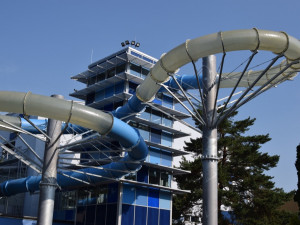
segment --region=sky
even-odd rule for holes
[[[49,1],[27,0],[13,0],[9,1],[0,1],[0,84],[1,90],[25,92],[29,91],[33,93],[42,95],[61,94],[67,99],[72,99],[68,95],[75,89],[81,89],[85,86],[69,78],[87,69],[88,64],[121,49],[120,43],[125,40],[135,40],[141,43],[140,50],[156,58],[180,44],[186,40],[221,31],[255,28],[278,31],[284,31],[300,40],[299,17],[300,0],[253,0],[249,1],[231,0],[224,1],[218,0],[202,1],[198,0],[148,1],[129,1],[114,0],[108,1],[84,0],[53,0]],[[267,173],[272,176],[276,186],[290,191],[297,188],[297,178],[294,163],[296,159],[296,147],[300,142],[300,123],[299,119],[300,111],[300,78],[296,77],[294,81],[287,82],[265,93],[240,109],[239,118],[253,117],[257,121],[249,133],[254,134],[264,134],[269,133],[272,141],[262,146],[261,150],[272,155],[277,154],[281,156],[278,166]]]

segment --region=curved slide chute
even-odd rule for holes
[[[239,30],[215,33],[187,41],[163,55],[151,70],[147,77],[137,88],[136,94],[129,99],[128,103],[113,112],[114,117],[111,115],[91,108],[66,101],[38,95],[20,93],[0,92],[0,111],[19,113],[31,115],[36,115],[68,122],[94,130],[103,135],[107,135],[120,141],[122,146],[133,149],[122,161],[135,161],[140,162],[144,160],[147,154],[147,147],[137,131],[117,118],[130,118],[130,116],[143,110],[146,102],[150,102],[154,99],[156,94],[161,88],[160,84],[164,83],[172,88],[177,88],[177,84],[170,78],[170,74],[176,73],[177,69],[190,62],[209,55],[225,52],[244,50],[263,50],[270,51],[276,54],[283,55],[287,58],[280,65],[272,67],[256,84],[259,87],[274,77],[274,75],[290,62],[296,62],[272,82],[277,83],[288,79],[292,79],[296,75],[300,65],[298,61],[300,57],[300,43],[297,39],[290,36],[283,32],[277,32],[253,29],[247,30]],[[10,195],[27,191],[34,191],[38,189],[39,177],[30,177],[22,179],[8,181],[1,184],[1,189],[2,195]],[[242,73],[232,73],[223,75],[220,82],[220,88],[225,88],[234,87],[236,78]],[[196,76],[183,75],[177,79],[182,84],[184,89],[196,88]],[[119,162],[106,165],[107,168],[116,168],[119,170],[135,170],[139,168],[139,164]],[[246,73],[247,81],[243,81],[238,85],[241,87],[248,87],[259,75],[261,71],[251,71]],[[62,187],[78,185],[78,182],[64,177],[58,176],[58,183]],[[122,177],[125,173],[120,172],[107,172],[104,170],[100,173],[104,177]],[[69,175],[85,180],[85,175],[79,174],[73,172]],[[99,174],[99,170],[89,168],[84,171],[91,173]],[[100,178],[93,178],[95,182]],[[199,79],[203,79],[200,75]]]
[[[72,123],[98,132],[103,135],[106,135],[114,139],[118,140],[123,147],[130,150],[127,155],[118,162],[115,162],[102,166],[103,170],[92,168],[81,169],[81,172],[90,173],[100,175],[97,177],[92,177],[88,179],[85,174],[73,172],[65,172],[65,175],[85,181],[96,183],[109,178],[119,178],[129,173],[120,171],[134,171],[140,168],[140,162],[146,158],[148,153],[148,149],[144,141],[137,130],[120,120],[107,113],[85,106],[68,101],[29,93],[8,92],[2,91],[0,94],[0,111],[19,113],[30,115],[36,115]],[[1,183],[0,188],[0,195],[4,196],[8,196],[28,191],[33,192],[39,189],[39,184],[41,180],[41,176],[32,176],[30,177],[12,180]],[[83,184],[81,182],[58,174],[57,179],[58,186],[65,187],[74,186]],[[17,118],[11,119],[13,117],[6,117],[5,120],[9,120],[15,125],[22,127],[21,120]],[[113,170],[105,170],[106,168]]]

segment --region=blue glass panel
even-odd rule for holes
[[[114,86],[110,87],[105,89],[105,97],[107,98],[111,96],[113,96],[114,92]]]
[[[65,220],[65,213],[66,212],[62,211],[55,210],[54,212],[53,219],[56,220]]]
[[[113,103],[109,104],[103,107],[103,110],[106,111],[112,111],[113,109]]]
[[[133,185],[125,184],[123,186],[123,203],[132,204],[136,203],[135,202],[135,187]]]
[[[148,208],[148,225],[158,225],[158,211],[159,213],[158,209],[152,208]]]
[[[162,165],[171,167],[172,165],[172,153],[164,151],[161,151],[161,163]]]
[[[84,225],[85,221],[86,213],[86,207],[84,206],[80,206],[77,208],[76,221],[76,225]]]
[[[166,209],[170,210],[171,204],[171,193],[169,192],[164,191],[160,191],[159,202],[160,208],[165,209]]]
[[[122,204],[122,216],[121,225],[133,225],[134,223],[134,206],[132,205]]]
[[[118,198],[118,184],[116,183],[111,183],[113,184],[109,184],[108,187],[108,203],[110,203],[117,202]]]
[[[130,64],[129,71],[130,74],[140,77],[141,75],[141,66],[139,66],[134,64]]]
[[[74,215],[75,211],[73,210],[66,210],[65,213],[65,220],[72,221],[74,220]]]
[[[159,112],[152,111],[151,118],[151,120],[153,123],[160,124],[162,123],[162,114],[163,113]]]
[[[135,225],[144,225],[146,224],[147,212],[147,208],[145,207],[136,206],[135,209]]]
[[[124,83],[122,82],[115,85],[115,94],[118,94],[123,92],[124,90]]]
[[[146,167],[142,167],[137,173],[137,181],[141,182],[148,183],[148,168]]]
[[[163,116],[162,121],[162,125],[170,127],[172,127],[173,123],[172,119],[167,117],[168,116]]]
[[[160,149],[153,148],[149,148],[150,162],[151,163],[156,164],[160,164],[161,162],[160,158],[161,156]]]
[[[141,129],[139,129],[139,132],[141,136],[142,136],[144,140],[149,140],[149,132]]]
[[[104,90],[97,92],[95,95],[95,101],[99,101],[105,98],[105,91]]]
[[[107,210],[106,221],[106,225],[116,225],[117,213],[117,204],[107,204]]]
[[[149,121],[150,119],[150,115],[152,115],[148,112],[145,111],[141,113],[140,118],[142,118]]]
[[[169,96],[163,95],[163,98],[162,105],[170,108],[173,108],[173,98]]]
[[[105,225],[106,215],[106,206],[105,204],[103,205],[97,205],[96,212],[96,223],[94,224],[101,225]]]
[[[96,206],[94,205],[90,205],[92,206],[87,206],[86,216],[86,220],[85,225],[94,225],[95,219],[95,214]]]
[[[145,188],[143,188],[137,187],[136,190],[136,205],[138,205],[147,206],[148,192],[149,191]]]
[[[148,197],[148,206],[155,207],[159,207],[159,191],[160,190],[156,189],[149,188]]]
[[[153,129],[152,127],[151,132],[150,138],[151,142],[152,142],[160,144],[161,142],[161,131],[156,129]]]
[[[159,225],[169,225],[170,223],[170,210],[165,210],[161,209],[160,212]]]
[[[162,105],[162,101],[157,99],[154,99],[152,102],[156,104]]]
[[[161,138],[161,144],[166,146],[171,147],[172,145],[172,135],[171,133],[163,132],[162,131]]]

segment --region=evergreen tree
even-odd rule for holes
[[[295,165],[297,171],[298,181],[298,188],[294,197],[294,201],[298,203],[298,207],[300,211],[300,145],[298,145],[296,151],[297,149],[297,153]]]
[[[254,123],[255,119],[248,118],[240,121],[234,121],[233,117],[238,113],[234,113],[220,124],[218,128],[218,151],[220,159],[218,165],[218,184],[219,188],[218,199],[219,209],[222,205],[231,209],[230,214],[234,217],[236,222],[244,225],[263,224],[265,225],[270,224],[274,225],[279,224],[288,224],[289,220],[289,214],[279,211],[278,208],[291,197],[281,189],[274,187],[274,183],[271,181],[272,177],[264,174],[264,172],[276,166],[279,159],[279,155],[271,156],[266,153],[261,153],[259,150],[262,144],[270,141],[269,135],[260,135],[246,136],[245,134]],[[191,190],[191,194],[175,196],[173,203],[173,218],[177,218],[188,213],[193,206],[201,204],[202,194],[202,164],[201,160],[202,148],[202,138],[197,138],[185,143],[186,145],[185,150],[194,154],[193,160],[189,161],[184,156],[179,168],[186,170],[190,170],[191,174],[183,176],[176,176],[175,178],[180,188]],[[219,210],[219,224],[229,224],[232,222],[222,217]]]

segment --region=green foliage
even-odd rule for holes
[[[269,170],[277,165],[279,159],[278,155],[271,156],[268,154],[259,151],[261,145],[271,140],[269,135],[259,135],[247,136],[245,134],[254,123],[255,119],[248,118],[240,121],[234,121],[233,117],[238,113],[234,113],[233,115],[221,123],[218,128],[218,151],[220,160],[218,164],[218,175],[219,189],[218,198],[219,209],[221,205],[231,208],[235,217],[235,221],[244,225],[251,224],[270,224],[274,225],[279,224],[288,224],[289,220],[290,214],[277,210],[281,205],[292,197],[280,189],[274,187],[274,183],[271,181],[272,177],[264,174],[265,171]],[[176,180],[180,188],[184,189],[191,190],[191,194],[175,196],[173,203],[173,218],[179,218],[181,214],[185,215],[189,212],[192,206],[201,204],[202,192],[202,164],[201,160],[202,148],[202,138],[197,138],[185,143],[186,145],[185,150],[195,154],[192,161],[188,161],[185,157],[180,165],[181,169],[188,170],[192,173],[184,176],[176,176]],[[223,218],[220,213],[219,218],[219,224],[230,224],[230,222]]]
[[[298,185],[298,188],[294,197],[294,201],[298,203],[298,207],[300,211],[300,145],[298,145],[296,151],[297,149],[297,154],[296,159],[295,166],[297,170],[298,182],[297,187]]]

